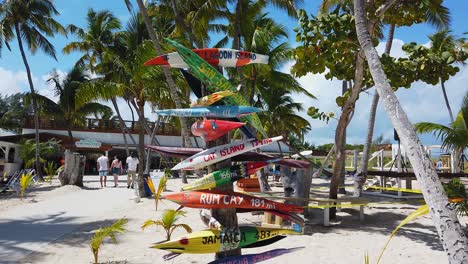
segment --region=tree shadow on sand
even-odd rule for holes
[[[79,223],[77,217],[72,217],[64,216],[64,212],[38,217],[30,217],[26,219],[0,219],[0,260],[13,263],[17,263],[22,259],[31,259],[40,260],[49,254],[43,253],[39,249],[44,247],[50,243],[56,243],[68,245],[74,245],[87,242],[92,235],[93,231],[102,226],[110,225],[118,219],[108,219],[100,221],[83,222]],[[72,239],[62,239],[69,236]]]
[[[304,235],[312,235],[315,233],[320,233],[324,234],[329,233],[339,233],[343,231],[355,230],[357,232],[365,232],[371,234],[380,233],[389,237],[393,231],[403,219],[408,216],[403,213],[397,213],[390,211],[373,212],[372,214],[366,214],[363,222],[359,222],[359,210],[346,208],[340,214],[330,227],[326,227],[322,225],[323,214],[323,210],[313,210],[313,219],[309,219],[304,229]],[[433,225],[427,225],[419,223],[409,223],[400,229],[396,234],[396,236],[404,236],[418,243],[422,243],[431,248],[432,250],[443,251],[443,248],[438,236],[436,229]],[[385,208],[385,210],[391,210],[391,208]],[[410,210],[415,208],[409,207]]]

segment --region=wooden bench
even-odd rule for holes
[[[340,212],[342,207],[340,206],[343,204],[350,204],[345,207],[355,207],[359,206],[359,218],[361,222],[364,221],[364,215],[365,217],[364,208],[369,202],[368,199],[360,197],[340,197],[337,199],[317,198],[309,199],[316,203],[320,206],[324,206],[323,211],[324,213],[323,218],[323,222],[324,226],[330,226],[330,221],[329,214],[331,206],[336,205],[337,212]]]

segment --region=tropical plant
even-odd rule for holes
[[[44,166],[44,171],[46,175],[46,176],[45,180],[51,182],[52,182],[52,179],[56,172],[55,167],[55,163],[51,161],[50,162],[46,162],[48,163]]]
[[[35,162],[35,156],[36,144],[33,139],[28,139],[20,142],[20,150],[19,154],[21,159],[25,162],[25,168],[31,168]],[[54,139],[44,142],[40,142],[38,147],[40,152],[41,157],[40,159],[40,163],[44,163],[47,161],[43,157],[47,157],[47,156],[56,154],[60,148],[60,142]]]
[[[90,71],[95,72],[96,70],[96,66],[101,62],[104,51],[111,45],[113,45],[114,39],[114,32],[121,28],[120,20],[113,15],[110,11],[106,10],[96,12],[96,11],[90,8],[87,13],[86,21],[87,23],[87,29],[85,30],[74,25],[70,25],[66,28],[69,32],[77,36],[78,40],[67,44],[63,49],[63,53],[68,54],[74,51],[84,52],[85,54],[74,64],[79,67],[88,67]]]
[[[47,37],[52,37],[57,33],[65,35],[65,30],[60,23],[52,17],[59,14],[52,0],[12,0],[10,1],[4,1],[1,6],[0,13],[0,51],[4,45],[11,51],[10,42],[16,38],[27,74],[28,81],[31,94],[35,94],[35,90],[29,65],[23,42],[24,41],[33,55],[39,49],[56,60],[56,56],[54,46],[48,41]],[[39,120],[37,104],[33,98],[32,105],[35,123],[35,137],[36,143],[35,164],[38,175],[42,179],[40,163],[39,138]]]
[[[159,182],[158,188],[156,189],[151,178],[147,178],[146,180],[147,184],[153,195],[155,200],[155,208],[157,212],[158,203],[160,196],[162,192],[165,188],[166,187],[168,178],[166,174],[164,174],[161,178]]]
[[[120,233],[124,233],[126,231],[125,227],[129,219],[123,218],[118,220],[111,225],[107,227],[102,227],[97,230],[91,238],[89,242],[90,247],[94,257],[94,263],[97,264],[99,255],[100,248],[103,243],[104,239],[108,237],[111,239],[114,244],[117,244],[116,234]]]
[[[13,131],[20,133],[23,127],[25,119],[32,112],[24,104],[24,99],[23,101],[24,93],[17,93],[12,95],[2,97],[0,94],[0,127]]]
[[[191,233],[192,231],[191,227],[189,225],[185,224],[176,224],[180,216],[185,216],[187,212],[177,210],[170,209],[166,210],[165,210],[162,216],[161,220],[149,220],[145,221],[143,225],[141,227],[143,230],[148,227],[153,225],[160,226],[165,229],[166,235],[166,240],[169,241],[174,230],[178,228],[180,228],[184,229],[187,233]]]
[[[142,0],[136,0],[142,17],[148,33],[150,37],[152,43],[157,55],[163,55],[162,49],[160,44],[161,36],[157,35],[153,27],[152,22],[149,16],[145,5]],[[183,95],[181,95],[181,90],[177,87],[175,82],[168,68],[162,66],[162,69],[167,85],[169,93],[177,109],[178,108],[182,108],[183,104]],[[183,139],[183,147],[191,147],[192,145],[190,137],[190,132],[188,120],[187,118],[180,118],[181,135]],[[182,182],[187,184],[187,179],[183,173]],[[140,155],[144,155],[144,149],[140,146]],[[128,8],[130,5],[129,0],[125,0]],[[140,133],[140,140],[143,140],[143,137]],[[141,166],[141,172],[143,166]]]
[[[85,73],[83,69],[76,66],[70,71],[64,79],[61,78],[57,72],[53,72],[52,77],[48,79],[49,83],[54,85],[54,94],[60,98],[57,103],[47,97],[39,94],[27,94],[26,99],[28,103],[32,97],[38,104],[40,113],[49,117],[53,117],[57,121],[63,121],[67,129],[70,140],[70,148],[74,149],[72,131],[73,127],[83,125],[85,124],[85,118],[90,115],[97,113],[104,114],[111,114],[112,110],[107,106],[93,102],[88,102],[78,106],[76,102],[77,98],[77,93],[82,84],[89,82],[89,75]]]
[[[34,182],[33,181],[34,176],[32,170],[31,172],[22,174],[20,180],[20,194],[21,200],[24,198],[26,191]]]
[[[106,10],[97,12],[89,8],[86,19],[87,23],[87,27],[85,30],[74,25],[70,25],[66,28],[79,39],[77,41],[69,43],[63,48],[63,53],[68,54],[73,51],[77,51],[84,52],[84,55],[76,62],[76,66],[80,66],[90,70],[91,72],[105,75],[113,69],[102,68],[103,53],[110,47],[114,45],[117,32],[121,27],[120,21],[111,12]],[[112,90],[104,93],[99,93],[99,99],[106,100],[110,100],[118,117],[122,131],[122,134],[128,157],[129,154],[127,139],[126,134],[128,134],[133,143],[136,144],[135,140],[128,130],[121,116],[117,101],[117,97],[119,94],[113,93]],[[88,102],[85,100],[80,100],[79,104]]]
[[[462,181],[458,178],[456,178],[445,184],[444,185],[444,189],[453,207],[459,216],[468,216],[468,195],[466,191],[465,186]]]
[[[459,155],[461,155],[468,146],[468,91],[464,97],[461,108],[457,115],[455,120],[448,126],[441,124],[434,123],[428,122],[421,122],[415,124],[415,128],[418,133],[431,133],[438,139],[442,141],[442,148],[446,150],[453,150],[454,154],[454,157],[456,161],[454,165],[457,166],[457,172],[461,164],[456,164],[458,163]]]
[[[468,241],[462,229],[455,212],[450,208],[450,204],[439,179],[436,171],[418,138],[415,130],[401,106],[394,92],[384,71],[378,54],[373,43],[368,27],[366,13],[366,3],[362,0],[354,0],[354,5],[355,23],[358,39],[361,47],[364,52],[367,59],[371,75],[375,83],[376,89],[380,96],[385,109],[394,127],[399,135],[402,144],[407,147],[408,155],[428,207],[433,223],[437,230],[443,247],[447,254],[449,262],[458,263],[462,263],[468,261]],[[377,15],[384,13],[394,2],[386,2],[374,13]]]

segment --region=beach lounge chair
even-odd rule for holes
[[[10,177],[6,184],[0,191],[2,193],[6,192],[7,189],[11,188],[12,184],[16,181],[20,181],[19,180],[20,175],[22,175],[23,170],[18,170]]]

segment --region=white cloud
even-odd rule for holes
[[[24,91],[23,88],[28,86],[28,81],[26,72],[23,71],[15,72],[0,67],[0,95],[10,95]]]
[[[448,124],[449,120],[448,112],[445,105],[440,85],[433,86],[421,82],[417,82],[409,89],[402,88],[397,91],[397,96],[411,122],[416,122],[425,121]],[[321,111],[328,112],[333,111],[338,118],[341,111],[335,102],[335,98],[341,94],[341,82],[336,80],[326,80],[323,74],[309,74],[298,79],[302,86],[317,97],[318,100],[309,99],[301,95],[295,95],[295,99],[299,102],[303,103],[305,109],[311,106],[318,107]],[[365,140],[370,109],[370,106],[375,89],[370,89],[365,93],[361,93],[359,99],[356,104],[355,113],[347,131],[347,142],[353,144],[362,144]],[[452,109],[455,116],[461,104],[461,101],[464,95],[468,90],[468,66],[460,66],[460,72],[446,83],[447,92]],[[307,116],[306,111],[299,114],[305,117],[310,121],[313,130],[305,137],[309,142],[317,145],[334,142],[334,136],[337,121],[333,120],[328,124],[319,120],[313,120]],[[374,137],[382,134],[385,139],[393,139],[393,127],[385,112],[379,104],[375,122]],[[404,57],[405,55],[401,48],[404,44],[403,40],[395,39],[392,46],[391,55],[397,57]],[[433,137],[422,136],[423,143],[431,144],[436,142]],[[377,49],[381,54],[385,48],[385,41],[377,46]],[[283,67],[283,72],[288,72],[294,63],[289,63]]]

